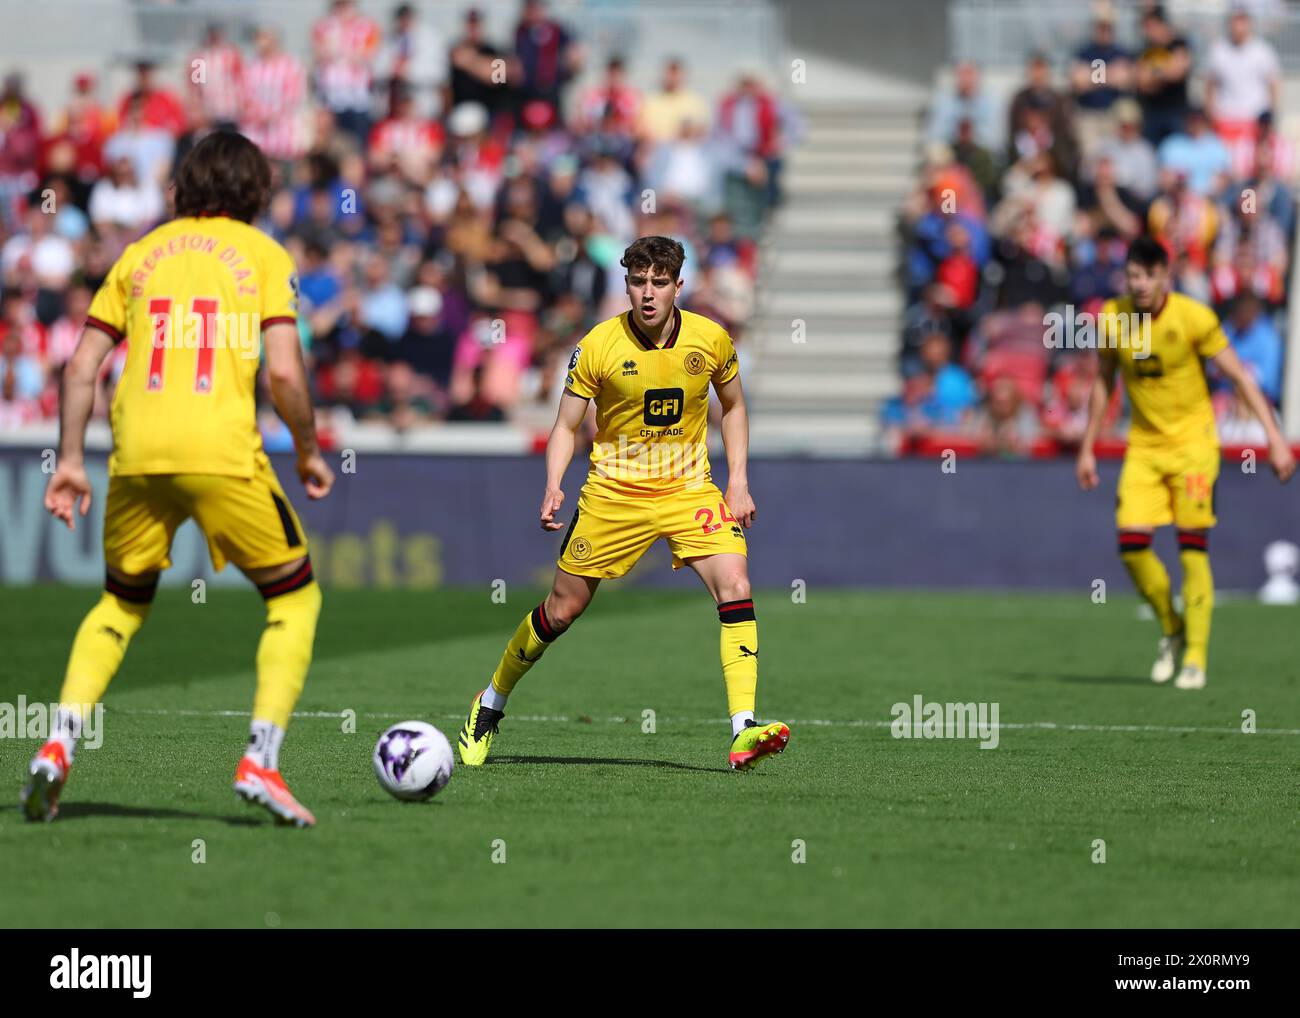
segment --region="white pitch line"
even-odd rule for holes
[[[1206,734],[1242,734],[1238,727],[1175,726],[1144,724],[1099,724],[1036,721],[1019,723],[1004,723],[988,726],[1000,730],[1033,730],[1126,733]],[[249,710],[219,710],[110,708],[110,712],[127,715],[213,717],[251,717]],[[888,720],[855,719],[843,720],[791,718],[787,724],[840,728],[891,728],[895,722]],[[579,718],[565,715],[527,715],[510,714],[510,722],[573,723]],[[726,722],[721,718],[660,718],[657,723],[717,726]],[[295,711],[292,717],[307,719],[342,719],[347,715],[336,711]],[[356,716],[375,719],[414,719],[410,713],[383,712],[358,712]],[[584,718],[584,723],[621,724],[632,723],[635,719],[617,716]],[[1259,728],[1255,734],[1300,737],[1300,729],[1281,729]],[[440,718],[458,721],[464,714],[442,714]]]

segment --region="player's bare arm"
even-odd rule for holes
[[[1094,489],[1099,483],[1095,454],[1095,443],[1100,434],[1106,412],[1114,389],[1117,366],[1114,357],[1103,355],[1100,359],[1099,369],[1090,394],[1088,421],[1076,461],[1076,476],[1081,489],[1085,491]]]
[[[756,508],[749,491],[747,472],[747,459],[749,434],[747,411],[740,375],[738,373],[728,381],[715,386],[722,408],[721,430],[728,463],[728,485],[725,497],[730,512],[745,529],[751,527],[756,519]]]
[[[1249,371],[1245,367],[1234,349],[1228,346],[1213,357],[1214,362],[1223,375],[1232,382],[1242,400],[1264,427],[1268,440],[1270,465],[1281,482],[1286,483],[1294,473],[1296,468],[1295,458],[1277,424],[1271,407]]]
[[[314,417],[296,323],[270,325],[263,333],[268,376],[273,400],[277,410],[292,433],[297,455],[297,471],[309,498],[322,499],[328,494],[334,484],[334,473],[322,456],[317,439]]]
[[[564,501],[564,493],[561,487],[563,476],[571,461],[576,444],[577,433],[586,415],[588,400],[566,388],[562,395],[556,421],[548,440],[546,456],[547,474],[546,490],[540,510],[540,522],[543,530],[555,532],[565,525],[555,518]]]
[[[114,339],[99,328],[88,326],[83,332],[77,347],[67,364],[63,375],[60,408],[60,445],[56,469],[48,484],[44,502],[45,508],[71,530],[75,530],[75,515],[87,515],[91,503],[92,489],[84,467],[84,434],[93,408],[96,382],[103,364],[114,348]]]

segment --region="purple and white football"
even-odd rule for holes
[[[390,727],[381,735],[373,753],[373,764],[381,786],[396,798],[403,800],[424,800],[432,797],[449,782],[454,766],[453,752],[447,738],[434,726],[422,721],[405,721]]]

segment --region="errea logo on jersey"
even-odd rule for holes
[[[51,960],[50,986],[54,989],[130,989],[134,998],[148,998],[151,992],[151,955],[83,955],[74,947],[68,955],[55,955]]]

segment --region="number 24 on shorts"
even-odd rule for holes
[[[729,512],[724,502],[720,502],[717,507],[720,522],[714,522],[714,510],[709,507],[701,507],[694,513],[694,519],[698,521],[702,520],[702,529],[705,534],[710,534],[720,529],[726,523],[735,523],[735,518]]]

